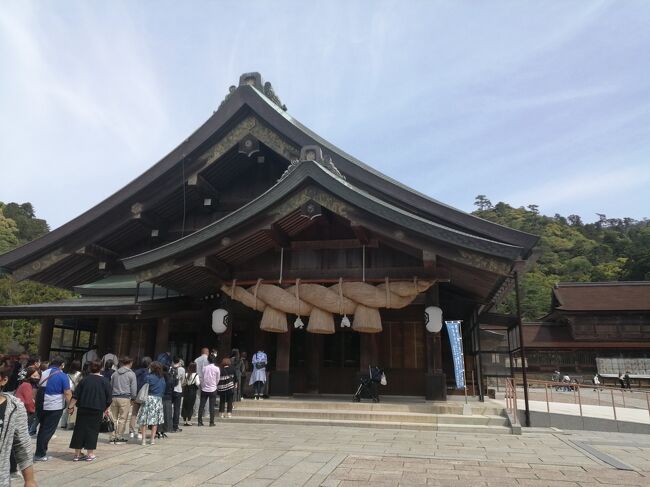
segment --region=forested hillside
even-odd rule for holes
[[[522,307],[525,320],[535,320],[547,313],[550,307],[552,286],[557,282],[570,281],[588,282],[593,281],[650,280],[650,220],[637,221],[631,218],[613,219],[601,214],[595,223],[584,223],[579,215],[564,216],[557,214],[551,217],[540,214],[537,205],[516,208],[502,202],[493,205],[485,195],[478,195],[475,202],[477,209],[473,214],[487,220],[540,236],[539,249],[540,255],[538,261],[522,280]],[[512,310],[514,299],[512,295],[504,306],[506,312]]]
[[[4,204],[0,201],[0,254],[41,236],[48,232],[49,228],[45,220],[36,218],[34,210],[30,203],[19,204],[15,203]],[[12,278],[5,276],[0,278],[0,305],[40,303],[69,297],[73,294],[68,291],[30,281],[24,281],[17,284]],[[36,353],[38,341],[39,325],[37,321],[19,320],[0,321],[0,354],[6,352],[18,352],[24,350]]]

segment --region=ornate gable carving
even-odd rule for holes
[[[345,176],[340,172],[333,162],[331,156],[327,155],[324,156],[321,147],[316,145],[309,145],[301,148],[300,155],[300,159],[292,160],[287,168],[278,181],[278,182],[283,180],[290,174],[304,161],[314,161],[333,174],[341,179],[345,180]]]
[[[240,76],[239,85],[240,86],[248,85],[253,87],[268,98],[272,102],[285,112],[288,108],[284,105],[276,94],[270,82],[263,82],[260,72],[251,72],[249,73],[245,73]],[[229,91],[219,106],[219,109],[233,94],[237,88],[236,86],[232,85],[229,87]]]

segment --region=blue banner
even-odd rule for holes
[[[464,359],[461,328],[461,321],[445,321],[450,342],[453,358],[455,375],[456,387],[458,389],[465,389],[465,380]]]

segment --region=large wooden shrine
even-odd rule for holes
[[[327,142],[290,116],[271,87],[258,73],[244,74],[211,117],[173,151],[135,180],[90,210],[39,239],[0,256],[0,268],[18,280],[27,279],[75,290],[78,299],[43,304],[0,308],[0,319],[21,317],[42,319],[40,354],[55,352],[78,357],[93,343],[103,350],[140,357],[170,351],[191,361],[202,346],[217,347],[223,355],[235,347],[250,354],[262,348],[269,356],[271,394],[314,393],[350,393],[369,364],[379,364],[391,379],[382,393],[442,398],[454,374],[446,332],[430,333],[425,330],[425,306],[440,306],[444,319],[464,321],[467,376],[481,377],[477,324],[480,316],[494,307],[513,286],[514,275],[524,269],[538,237],[491,223],[438,202],[391,179]],[[230,318],[222,334],[212,331],[213,310],[226,309]]]

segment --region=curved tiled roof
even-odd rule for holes
[[[554,309],[566,311],[650,311],[650,281],[624,282],[616,282],[576,283],[559,283],[553,288],[554,299],[558,302]]]
[[[414,213],[426,218],[430,217],[460,231],[481,236],[489,240],[523,248],[521,257],[525,258],[537,241],[538,237],[487,221],[446,205],[401,184],[349,155],[311,131],[289,115],[273,101],[253,86],[242,84],[230,93],[224,102],[204,124],[160,161],[117,192],[76,218],[40,238],[0,256],[0,268],[12,270],[58,247],[67,239],[88,228],[92,223],[108,215],[111,211],[133,204],[144,191],[178,168],[183,159],[194,153],[201,152],[211,139],[245,110],[249,110],[283,136],[301,146],[316,144],[322,146],[331,156],[336,165],[344,175],[362,182],[387,199],[409,209]]]
[[[330,193],[365,211],[425,237],[463,248],[513,260],[521,257],[524,248],[484,238],[456,230],[420,217],[388,203],[355,187],[314,161],[303,161],[295,169],[264,193],[246,205],[221,219],[208,225],[192,234],[142,254],[122,259],[125,268],[129,270],[152,264],[188,251],[207,242],[250,219],[281,201],[307,180],[311,180]]]

